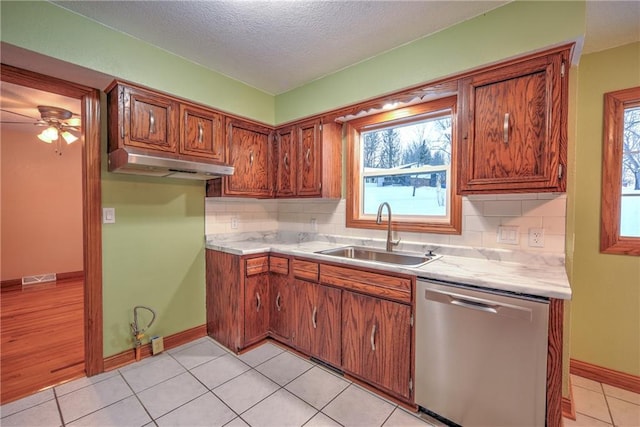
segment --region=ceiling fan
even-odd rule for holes
[[[41,117],[37,119],[27,115],[8,110],[1,109],[1,111],[34,120],[33,124],[37,126],[45,127],[45,129],[37,135],[40,140],[49,144],[57,141],[55,153],[62,154],[62,149],[61,138],[68,144],[70,144],[78,140],[80,130],[81,122],[79,115],[75,114],[70,111],[63,108],[52,106],[36,106],[39,112]],[[30,122],[22,121],[2,121],[1,124],[30,124]]]

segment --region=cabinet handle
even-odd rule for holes
[[[309,165],[310,167],[310,158],[311,150],[312,149],[308,148],[305,155],[305,161],[308,167]]]
[[[317,327],[317,308],[315,305],[313,311],[312,316],[312,320],[313,328],[316,329]]]
[[[252,167],[254,160],[254,156],[253,151],[250,151],[250,157],[249,155],[250,164]]]
[[[288,153],[285,153],[283,160],[283,162],[284,166],[287,171],[289,170],[289,164]]]
[[[256,292],[256,311],[259,311],[261,306],[261,300],[260,296],[258,292]]]
[[[149,110],[149,133],[154,133],[156,132],[155,123],[155,118],[153,110]]]
[[[370,342],[372,351],[376,351],[375,342],[376,324],[374,324],[372,328],[370,339]]]
[[[504,117],[503,130],[503,140],[505,144],[509,144],[509,113],[505,113]]]
[[[276,303],[276,307],[278,312],[282,311],[281,310],[280,299],[281,301],[281,296],[280,291],[277,295],[275,303]]]
[[[203,141],[203,127],[201,122],[198,122],[198,142],[200,145]]]

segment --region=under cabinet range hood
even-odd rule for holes
[[[198,180],[207,180],[216,178],[222,176],[231,175],[235,172],[233,166],[190,161],[147,154],[146,152],[129,147],[125,148],[121,148],[109,153],[108,163],[110,172],[149,176]]]

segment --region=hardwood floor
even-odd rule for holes
[[[0,400],[3,404],[25,396],[46,387],[74,378],[83,376],[85,371],[84,356],[83,279],[71,279],[45,284],[31,285],[25,289],[12,289],[4,290],[0,293],[1,319],[0,332],[0,381],[1,387]]]

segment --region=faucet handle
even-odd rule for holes
[[[401,238],[398,238],[398,239],[394,241],[395,240],[391,240],[391,244],[394,246],[398,246],[401,240]]]

